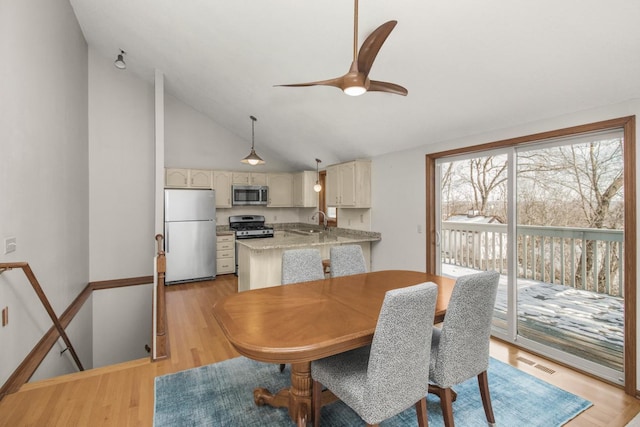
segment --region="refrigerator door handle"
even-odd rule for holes
[[[165,253],[168,253],[169,251],[169,227],[167,224],[165,231]]]

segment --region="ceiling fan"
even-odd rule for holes
[[[354,0],[354,26],[353,61],[348,73],[340,77],[326,80],[305,83],[278,85],[276,86],[293,87],[300,87],[321,85],[336,87],[344,91],[347,95],[356,96],[361,95],[368,91],[386,92],[406,96],[408,93],[407,89],[399,85],[393,83],[371,80],[368,76],[374,61],[381,47],[397,23],[395,20],[389,21],[380,26],[368,36],[362,45],[358,54],[358,0]]]

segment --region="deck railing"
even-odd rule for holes
[[[517,277],[551,283],[617,296],[623,296],[624,241],[623,230],[618,230],[518,225],[517,230]],[[503,274],[507,274],[507,224],[497,224],[442,221],[440,243],[442,262],[463,267],[478,269],[493,269]]]

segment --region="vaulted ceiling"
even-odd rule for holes
[[[273,85],[329,79],[347,73],[353,55],[353,2],[349,0],[302,1],[298,0],[70,0],[89,45],[102,55],[114,58],[121,48],[126,51],[127,70],[151,82],[156,68],[164,72],[166,91],[205,114],[220,125],[250,142],[251,132],[250,114],[256,116],[256,147],[262,145],[288,161],[292,168],[314,169],[316,156],[329,163],[373,156],[529,122],[640,97],[640,2],[636,0],[451,0],[361,0],[359,6],[359,44],[381,24],[392,19],[399,22],[378,54],[369,77],[402,85],[408,89],[408,97],[372,92],[353,98],[332,87],[283,88]]]

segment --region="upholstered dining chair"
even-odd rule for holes
[[[454,427],[452,403],[454,394],[451,387],[473,377],[477,378],[486,417],[490,425],[495,424],[489,390],[487,370],[489,365],[489,347],[492,319],[499,279],[499,273],[490,271],[458,277],[454,286],[442,328],[434,327],[431,345],[431,356],[429,374],[429,392],[439,395],[445,426]]]
[[[282,257],[282,267],[281,280],[282,284],[287,284],[311,281],[324,279],[324,273],[321,255],[319,249],[293,249],[284,251]]]
[[[334,246],[330,248],[330,277],[336,277],[364,273],[368,272],[367,271],[364,257],[361,245],[345,245],[341,246]]]
[[[282,257],[281,282],[283,285],[324,279],[325,278],[321,255],[318,249],[309,248],[311,249],[292,249],[284,251]],[[285,363],[279,365],[280,372],[283,372],[285,368]]]
[[[431,339],[437,291],[437,286],[431,282],[417,285],[388,291],[384,298],[371,345],[312,362],[314,426],[318,427],[320,423],[322,392],[323,385],[352,409],[369,425],[375,425],[415,405],[420,427],[428,425],[427,416],[426,395],[428,391],[428,377]]]

